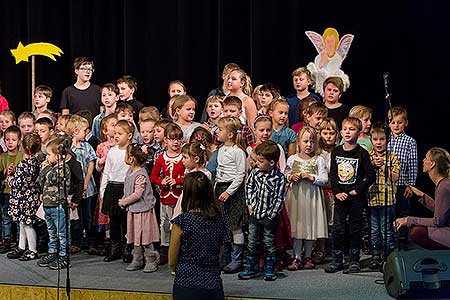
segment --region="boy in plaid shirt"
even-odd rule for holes
[[[371,130],[371,140],[373,147],[369,154],[375,169],[375,183],[370,186],[368,194],[368,203],[370,214],[370,233],[372,257],[369,263],[370,268],[375,269],[379,269],[380,263],[382,262],[381,253],[383,253],[383,247],[385,239],[385,235],[387,235],[387,246],[388,254],[392,252],[395,246],[393,225],[395,214],[395,201],[396,183],[398,179],[400,170],[400,161],[396,155],[391,151],[387,151],[388,160],[386,163],[386,150],[387,140],[385,131],[381,123],[376,123]],[[388,181],[385,186],[385,173],[387,169]],[[385,209],[387,209],[387,219],[385,219]],[[387,221],[387,230],[385,233],[385,224]],[[386,191],[387,193],[387,202],[386,199]],[[385,208],[385,203],[388,206]]]
[[[411,185],[415,186],[418,171],[417,144],[413,138],[405,134],[405,130],[408,124],[407,111],[401,107],[394,107],[388,111],[389,119],[389,126],[392,132],[392,135],[389,140],[387,148],[395,154],[400,160],[400,174],[397,184],[396,201],[396,218],[410,216],[409,198],[412,196],[412,191],[406,186]],[[399,231],[399,249],[403,249],[406,250],[408,238],[408,227],[404,226]]]
[[[266,256],[264,281],[272,281],[277,279],[275,268],[275,256],[276,252],[275,241],[275,233],[279,214],[281,210],[284,200],[286,181],[285,175],[276,167],[280,154],[279,146],[274,141],[265,141],[257,146],[254,150],[256,157],[256,167],[251,172],[245,183],[245,194],[250,216],[249,223],[248,250],[247,262],[244,271],[239,274],[239,279],[249,279],[259,276],[259,260],[256,256],[258,256],[260,231],[262,230]]]

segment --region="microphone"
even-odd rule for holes
[[[387,92],[389,81],[389,74],[388,72],[384,72],[383,75],[384,85]]]
[[[72,144],[72,139],[67,135],[63,135],[65,136],[61,137],[58,145],[58,150],[59,154],[63,155],[67,154]]]

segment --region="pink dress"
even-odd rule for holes
[[[97,225],[108,225],[109,223],[109,216],[102,213],[101,210],[103,200],[100,196],[100,193],[98,193],[97,205],[96,210],[94,216],[94,224]],[[108,141],[101,143],[97,146],[96,154],[98,159],[106,158],[107,155],[110,149],[114,145]],[[101,173],[102,173],[102,170],[97,170]],[[101,177],[100,180],[101,182]]]

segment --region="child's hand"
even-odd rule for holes
[[[373,161],[374,166],[379,168],[383,166],[384,164],[383,158],[378,156],[376,156]]]
[[[226,202],[230,195],[226,192],[224,192],[219,196],[218,200],[224,202]]]
[[[89,186],[89,181],[86,181],[85,179],[83,186],[83,192],[84,194],[87,190]]]
[[[300,174],[293,174],[291,175],[290,176],[290,181],[296,182],[301,179],[301,178]]]
[[[206,129],[207,130],[209,130],[210,129],[208,124],[205,122],[203,124],[202,122],[202,127]]]
[[[314,182],[314,177],[312,175],[305,173],[301,173],[300,175],[301,179],[306,180],[313,182]]]
[[[161,184],[165,186],[165,185],[169,184],[166,182],[168,181],[168,177],[165,177],[161,182]]]
[[[353,190],[349,192],[349,195],[354,196],[358,195],[356,194],[358,193],[354,190]]]
[[[11,175],[14,174],[15,168],[13,163],[10,163],[10,164],[7,169],[7,175]]]
[[[103,166],[105,164],[106,160],[106,156],[105,156],[101,158],[99,158],[98,162],[99,166]]]
[[[171,178],[170,177],[167,181],[167,184],[171,187],[175,185],[176,183],[175,179]]]
[[[123,198],[120,198],[118,201],[119,208],[120,206],[122,209],[126,207],[124,206],[126,206]]]
[[[346,200],[348,196],[347,193],[338,193],[337,195],[336,193],[336,198],[341,201],[345,201]]]
[[[253,213],[253,209],[251,205],[247,205],[249,213],[249,215],[252,215]]]

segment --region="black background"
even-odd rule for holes
[[[50,42],[60,47],[65,53],[54,62],[45,57],[36,57],[36,84],[47,84],[55,90],[50,107],[57,110],[62,89],[74,82],[72,67],[73,59],[78,56],[90,56],[95,62],[95,71],[92,81],[100,85],[110,82],[125,74],[133,75],[138,81],[137,98],[146,105],[165,106],[169,81],[179,79],[185,83],[189,93],[197,99],[202,107],[208,91],[221,84],[220,74],[225,63],[236,62],[249,73],[255,86],[265,82],[272,82],[280,86],[285,95],[292,93],[291,74],[292,70],[313,60],[316,54],[314,47],[304,34],[307,29],[322,33],[326,27],[335,27],[341,36],[347,33],[355,34],[355,39],[342,68],[350,77],[351,87],[343,96],[342,101],[351,105],[362,104],[375,109],[374,120],[382,120],[384,113],[384,99],[383,72],[390,71],[390,87],[393,105],[403,105],[409,112],[410,125],[406,132],[418,140],[420,162],[429,146],[440,146],[450,149],[448,139],[449,101],[450,38],[449,5],[442,1],[420,0],[345,1],[203,0],[128,1],[124,0],[96,1],[89,0],[67,1],[16,0],[0,2],[0,78],[5,96],[16,113],[31,109],[31,64],[23,62],[17,65],[10,52],[20,41],[25,45],[35,42]],[[420,181],[430,187],[430,182],[421,175]]]

